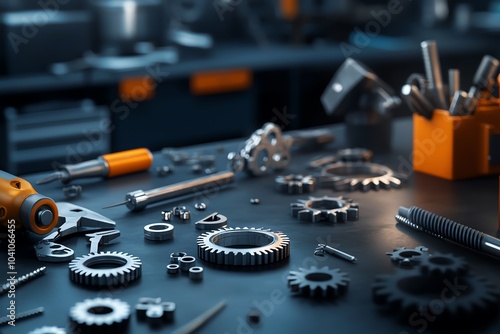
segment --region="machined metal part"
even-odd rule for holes
[[[466,109],[468,114],[474,114],[476,108],[479,100],[482,94],[491,94],[491,89],[493,77],[497,71],[500,64],[499,60],[489,55],[485,55],[482,60],[473,78],[473,83],[468,93],[468,98],[465,104]]]
[[[256,205],[260,204],[260,199],[258,198],[251,198],[250,201],[251,204]]]
[[[402,87],[401,92],[402,97],[412,112],[416,113],[428,119],[431,119],[435,108],[434,107],[424,94],[422,94],[416,86],[407,84]]]
[[[171,240],[174,236],[174,226],[170,224],[164,223],[152,223],[144,226],[144,238],[148,240],[157,241]]]
[[[468,114],[469,113],[467,109],[468,94],[465,91],[457,90],[453,96],[450,107],[449,111],[451,116],[463,116]]]
[[[393,252],[386,252],[386,255],[392,256],[391,257],[392,262],[396,263],[403,267],[411,267],[430,255],[427,248],[423,246],[416,246],[418,247],[408,249],[405,247],[400,247],[394,248]]]
[[[290,150],[293,143],[292,137],[282,134],[280,127],[272,123],[265,123],[262,128],[255,131],[245,142],[242,149],[238,152],[233,152],[228,155],[230,169],[236,172],[244,169],[248,174],[256,176],[263,175],[276,170],[282,170],[287,167],[291,160]]]
[[[207,205],[203,202],[196,202],[194,206],[196,210],[202,211],[206,209],[207,207]]]
[[[184,221],[190,220],[191,216],[191,214],[189,210],[182,210],[181,212],[180,210],[179,217]]]
[[[185,256],[187,256],[187,253],[185,252],[175,252],[170,254],[170,263],[173,264],[177,264],[179,263],[179,259]]]
[[[185,206],[176,206],[178,207],[174,207],[172,211],[174,215],[175,216],[179,217],[181,216],[181,212],[185,211],[186,209],[187,211],[187,207]]]
[[[203,267],[198,266],[194,266],[189,269],[189,275],[190,279],[195,280],[202,280],[204,271]]]
[[[218,169],[214,167],[204,168],[204,173],[207,175],[209,175],[217,173]]]
[[[334,163],[336,163],[338,160],[337,156],[330,155],[328,156],[327,156],[316,158],[312,160],[307,164],[307,168],[310,169],[314,169],[321,168],[325,166]]]
[[[38,260],[45,262],[67,262],[71,261],[74,257],[74,251],[70,248],[60,244],[43,240],[42,240],[37,243],[34,246]]]
[[[440,65],[438,52],[437,45],[435,41],[428,40],[421,43],[421,47],[422,49],[426,75],[428,83],[428,89],[432,94],[434,102],[435,107],[446,110],[448,109],[448,104],[446,100],[443,84],[441,73],[441,69]]]
[[[319,198],[311,197],[306,200],[299,199],[297,203],[290,204],[292,216],[302,221],[318,222],[319,221],[328,221],[333,223],[357,220],[359,216],[359,207],[357,203],[353,203],[352,200],[344,197],[332,197],[324,196]]]
[[[16,309],[15,320],[16,322],[38,316],[43,314],[45,310],[44,307],[38,307],[27,311],[17,312],[17,310]],[[10,316],[4,316],[0,318],[0,325],[4,325],[7,324],[13,320]]]
[[[419,89],[420,93],[425,95],[427,92],[428,87],[428,83],[427,80],[423,74],[417,73],[412,73],[407,79],[406,84],[409,85],[415,86]]]
[[[156,175],[160,177],[163,177],[173,173],[174,169],[174,167],[172,166],[162,165],[164,166],[158,166],[156,169]]]
[[[411,316],[418,318],[425,316],[434,320],[428,326],[437,326],[444,325],[449,332],[452,326],[462,326],[470,322],[469,318],[477,322],[496,317],[500,300],[500,291],[485,280],[472,275],[455,276],[451,279],[439,279],[423,274],[419,268],[406,270],[398,269],[393,275],[381,275],[377,277],[372,285],[372,294],[374,302],[402,318],[407,319]],[[445,292],[454,287],[460,287],[453,295],[453,302],[444,302],[451,300],[443,297]],[[460,327],[457,332],[461,331]]]
[[[36,269],[26,274],[16,278],[15,280],[10,280],[6,283],[2,285],[0,291],[0,295],[7,293],[11,290],[11,287],[15,287],[15,291],[16,290],[21,286],[42,276],[45,274],[47,268],[44,266],[41,267]]]
[[[373,156],[373,151],[363,148],[346,148],[338,151],[337,154],[339,160],[345,162],[370,162]]]
[[[81,194],[83,189],[82,188],[80,185],[71,185],[69,186],[63,187],[63,193],[66,198],[70,198],[71,199],[79,197]]]
[[[163,211],[161,212],[162,216],[162,220],[165,221],[170,221],[172,217],[172,211],[168,210],[167,211]]]
[[[258,309],[254,308],[251,308],[247,315],[247,321],[251,327],[257,327],[261,325],[262,321],[262,314]]]
[[[82,302],[76,303],[69,311],[71,324],[77,328],[83,334],[125,333],[129,324],[130,314],[130,305],[118,299],[104,298],[96,298],[94,299],[87,299]]]
[[[70,279],[74,282],[85,286],[98,287],[115,286],[130,283],[140,278],[141,274],[142,263],[139,258],[122,252],[112,252],[108,251],[95,254],[84,255],[71,261],[69,265]]]
[[[292,292],[310,297],[321,298],[334,298],[347,292],[350,279],[349,279],[347,274],[339,270],[341,269],[331,269],[326,266],[321,268],[313,266],[308,269],[301,268],[297,271],[291,271],[288,276],[288,285]]]
[[[211,319],[217,315],[226,305],[225,300],[223,300],[191,321],[174,331],[170,334],[190,334],[194,333],[206,323]]]
[[[450,98],[454,97],[456,92],[460,91],[460,70],[458,69],[453,68],[448,70],[448,84],[449,96]]]
[[[110,242],[120,236],[120,231],[118,230],[108,230],[106,231],[96,232],[85,235],[89,238],[90,246],[90,253],[93,254],[97,254],[98,252],[99,246],[106,244]]]
[[[278,262],[290,257],[290,240],[286,235],[281,232],[258,228],[230,228],[226,228],[204,233],[197,238],[198,250],[198,255],[200,259],[208,262],[222,265],[237,266],[253,266],[264,265]]]
[[[192,256],[187,255],[187,256],[182,257],[179,259],[179,263],[180,269],[182,272],[189,272],[190,269],[195,266],[196,260],[196,258]]]
[[[175,165],[193,165],[198,164],[202,166],[209,167],[214,165],[216,159],[215,155],[207,154],[202,154],[198,152],[192,153],[181,151],[171,148],[163,148],[161,154],[171,159]]]
[[[320,187],[333,187],[334,190],[341,191],[351,191],[358,190],[367,191],[371,189],[377,190],[381,188],[386,189],[395,188],[399,188],[406,177],[402,174],[398,174],[388,167],[383,165],[368,162],[364,163],[338,163],[330,165],[323,168],[322,173],[317,177]]]
[[[39,328],[38,328],[31,331],[27,334],[65,334],[67,333],[65,329],[63,328],[52,326],[44,326]]]
[[[178,274],[180,269],[180,268],[179,264],[176,264],[172,263],[167,265],[167,273],[170,274]]]
[[[160,298],[140,298],[136,306],[136,315],[139,321],[147,321],[152,327],[156,327],[161,325],[165,323],[169,323],[173,321],[176,307],[175,303],[171,302],[162,302]]]
[[[212,230],[221,228],[227,226],[228,221],[227,217],[217,212],[215,212],[200,220],[195,223],[195,227],[198,229],[205,230]]]
[[[315,251],[314,254],[320,256],[324,256],[325,252],[331,255],[338,257],[352,263],[358,262],[357,261],[356,257],[355,257],[340,250],[324,244],[318,244],[318,246]]]
[[[452,279],[459,276],[464,276],[468,271],[468,265],[464,258],[455,256],[451,254],[444,254],[436,252],[430,256],[422,258],[420,262],[420,268],[423,275],[429,276],[435,279],[439,280],[448,279]]]
[[[279,176],[275,178],[275,189],[281,193],[294,194],[310,193],[314,191],[316,181],[311,175],[305,176],[298,174],[291,174],[284,176]]]

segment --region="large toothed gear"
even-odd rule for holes
[[[390,255],[392,261],[398,264],[403,267],[410,267],[421,261],[424,257],[426,258],[430,256],[428,252],[428,248],[422,246],[418,246],[412,249],[408,249],[404,247],[399,247],[394,249],[393,252],[386,252],[386,255]]]
[[[29,334],[66,334],[66,330],[63,328],[61,328],[53,326],[43,326],[45,327],[38,328],[28,333]]]
[[[103,287],[121,285],[135,281],[141,276],[141,270],[142,264],[139,258],[122,252],[112,252],[108,251],[95,254],[84,255],[73,260],[69,263],[70,277],[72,281],[86,286],[97,287]]]
[[[275,182],[275,186],[278,191],[282,193],[291,194],[295,194],[310,193],[314,191],[315,185],[315,178],[309,175],[305,176],[298,174],[291,174],[286,176],[280,176],[276,177]]]
[[[500,292],[485,280],[472,275],[456,276],[452,278],[437,280],[431,276],[423,275],[419,267],[408,270],[399,269],[395,274],[378,276],[372,287],[373,298],[376,303],[406,319],[433,318],[432,324],[439,325],[444,324],[448,326],[472,321],[472,323],[497,314],[500,298]]]
[[[436,251],[432,256],[426,257],[421,260],[420,264],[420,268],[423,274],[430,276],[433,278],[438,279],[452,278],[458,276],[462,276],[468,272],[468,266],[464,258],[455,256],[451,254],[443,254]]]
[[[398,174],[388,167],[370,162],[340,162],[324,167],[319,178],[319,183],[321,187],[332,187],[337,191],[351,191],[358,190],[367,191],[371,189],[376,190],[382,189],[399,188],[406,177],[404,175]]]
[[[297,271],[290,271],[288,278],[288,285],[292,292],[310,297],[325,298],[333,298],[343,294],[347,291],[349,280],[347,273],[341,272],[340,269],[329,269],[328,267],[318,268],[313,266],[308,269],[301,268]]]
[[[205,261],[221,265],[240,266],[251,266],[264,265],[279,262],[289,257],[290,253],[290,240],[286,235],[280,232],[259,228],[224,228],[201,234],[197,239],[199,258]]]
[[[311,197],[307,200],[299,200],[299,203],[291,203],[291,210],[292,216],[299,219],[299,220],[315,222],[322,221],[328,221],[333,223],[357,220],[359,217],[359,208],[357,203],[352,203],[352,200],[344,197],[331,197],[326,196],[318,198]]]
[[[72,328],[75,333],[88,334],[125,333],[129,324],[130,314],[130,307],[127,303],[117,299],[105,298],[96,298],[94,299],[87,299],[74,305],[70,310],[70,320]]]

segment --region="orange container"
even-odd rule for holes
[[[494,147],[493,142],[500,142],[500,102],[498,99],[481,100],[474,115],[466,116],[450,116],[449,112],[444,110],[435,110],[431,121],[417,114],[413,114],[413,170],[450,180],[456,180],[476,177],[484,175],[500,173],[500,164],[497,158],[491,161],[491,157],[496,157],[500,155],[500,147]]]

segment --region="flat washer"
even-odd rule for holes
[[[203,278],[203,274],[204,270],[203,267],[196,266],[189,268],[189,275],[190,279],[195,280],[202,280]]]
[[[174,226],[170,224],[166,223],[153,223],[148,225],[144,226],[144,238],[148,240],[157,241],[162,241],[172,239],[174,235]]]
[[[172,263],[167,265],[167,273],[170,274],[178,274],[179,272],[179,264],[176,264]]]
[[[70,320],[73,328],[78,328],[79,333],[86,334],[125,333],[127,329],[130,317],[130,307],[127,303],[117,299],[105,298],[97,298],[93,299],[87,299],[74,305],[70,310]]]

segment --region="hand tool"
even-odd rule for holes
[[[489,55],[485,55],[482,60],[475,74],[473,79],[473,83],[468,93],[468,99],[466,103],[466,108],[469,115],[474,113],[479,99],[482,93],[488,92],[491,88],[491,82],[500,64],[499,60]]]
[[[108,243],[113,240],[119,237],[120,235],[120,231],[118,230],[106,230],[108,231],[103,231],[86,234],[86,237],[90,238],[89,239],[90,245],[90,254],[97,254],[99,246]]]
[[[400,207],[395,218],[398,222],[417,230],[423,231],[434,236],[451,241],[475,250],[495,257],[500,258],[500,240],[494,237],[433,213],[414,206],[409,208]]]
[[[46,271],[46,267],[44,266],[43,266],[24,275],[15,279],[16,280],[10,281],[10,280],[6,283],[2,285],[0,291],[0,295],[2,295],[8,292],[9,291],[11,286],[13,286],[17,289],[20,286],[35,279],[44,275]]]
[[[412,112],[417,113],[427,118],[427,119],[431,119],[433,114],[434,108],[432,104],[427,98],[417,87],[418,86],[412,85],[407,84],[402,87],[401,94],[404,100]]]
[[[434,105],[435,107],[446,110],[448,109],[448,104],[446,100],[442,81],[441,70],[438,53],[437,45],[435,41],[429,40],[427,41],[423,41],[421,44],[423,55],[425,70],[428,83],[428,88],[432,93]]]
[[[319,256],[323,256],[325,252],[331,255],[336,256],[343,259],[353,263],[357,262],[357,258],[337,249],[327,245],[323,244],[318,244],[318,246],[315,251],[314,254]]]
[[[214,188],[219,189],[224,186],[231,184],[234,180],[234,172],[221,172],[215,174],[203,177],[181,182],[167,186],[153,189],[148,191],[138,190],[126,194],[125,201],[105,207],[108,208],[122,205],[126,205],[128,209],[135,212],[142,210],[151,204],[175,198],[181,196],[192,195],[194,196],[198,193]]]
[[[171,333],[174,334],[188,334],[193,333],[200,328],[212,318],[220,312],[226,305],[225,299],[223,300],[188,323]]]
[[[152,153],[146,148],[135,149],[103,155],[95,159],[81,163],[56,166],[57,171],[45,178],[37,181],[37,184],[43,184],[58,180],[64,184],[72,180],[81,178],[100,177],[110,178],[128,174],[147,170],[151,167],[153,159]]]
[[[97,213],[80,206],[64,202],[58,202],[57,206],[59,209],[58,224],[62,224],[53,232],[34,245],[38,259],[41,261],[52,262],[64,262],[73,260],[74,250],[54,242],[59,239],[77,233],[90,230],[99,230],[114,229],[117,223]]]
[[[58,221],[58,208],[53,200],[37,193],[30,183],[23,179],[0,170],[0,225],[5,227],[14,220],[17,228],[22,226],[28,231],[41,235],[49,233],[56,225]]]

